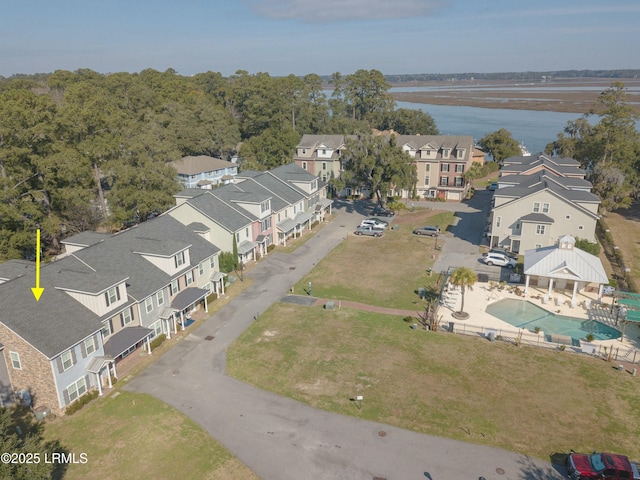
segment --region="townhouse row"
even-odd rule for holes
[[[470,185],[464,176],[474,162],[483,165],[485,153],[475,146],[472,136],[434,135],[400,135],[392,132],[388,135],[394,135],[396,144],[412,158],[416,167],[417,176],[416,193],[420,198],[459,201],[464,199],[469,189]],[[344,161],[345,144],[347,140],[357,138],[349,135],[307,135],[303,136],[296,148],[294,159],[296,164],[327,182],[333,178],[341,178],[345,170]],[[360,184],[348,184],[343,192],[333,192],[337,195],[360,195],[369,196],[370,192]],[[398,190],[394,194],[405,198],[410,197],[414,192]]]
[[[151,354],[150,341],[162,333],[169,338],[183,328],[193,310],[207,307],[207,299],[212,293],[224,295],[226,274],[219,270],[219,254],[223,251],[232,252],[236,245],[239,262],[247,262],[265,255],[270,244],[286,244],[287,239],[300,234],[331,212],[331,202],[326,199],[326,185],[315,176],[292,163],[267,172],[243,172],[233,183],[210,190],[186,190],[176,195],[176,206],[158,217],[117,234],[84,232],[64,240],[65,256],[41,267],[40,284],[45,290],[38,302],[30,291],[35,283],[35,266],[32,262],[13,260],[0,264],[0,341],[5,365],[0,370],[7,373],[10,392],[28,392],[35,405],[44,406],[58,413],[93,388],[100,394],[118,377],[117,365],[119,361],[141,347]]]
[[[491,212],[488,222],[487,236],[491,247],[503,247],[516,253],[556,245],[561,237],[568,235],[577,239],[585,239],[592,243],[596,241],[595,232],[600,202],[599,197],[591,192],[592,184],[584,178],[586,173],[575,159],[548,156],[544,154],[512,157],[504,160],[498,181],[498,188],[494,193]]]

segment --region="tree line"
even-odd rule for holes
[[[188,155],[208,155],[225,159],[235,156],[242,158],[242,169],[269,169],[291,161],[295,147],[303,134],[352,134],[379,129],[393,129],[401,133],[437,134],[434,120],[427,114],[411,109],[396,109],[388,91],[390,86],[378,70],[360,70],[350,75],[332,74],[332,94],[327,95],[319,75],[273,77],[266,73],[251,74],[242,70],[226,78],[213,71],[185,77],[170,69],[164,72],[148,69],[135,73],[102,74],[86,69],[28,76],[22,75],[0,80],[0,259],[34,258],[34,231],[40,228],[45,256],[58,254],[62,238],[103,225],[108,228],[127,222],[139,222],[169,207],[180,186],[170,162]]]

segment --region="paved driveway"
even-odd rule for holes
[[[325,255],[343,239],[363,213],[353,208],[343,212],[329,225],[291,254],[273,253],[249,273],[255,280],[253,285],[210,318],[200,327],[127,385],[124,389],[148,393],[173,406],[197,422],[259,476],[267,480],[336,479],[371,480],[376,477],[388,479],[477,480],[481,475],[488,479],[560,479],[565,477],[547,462],[532,459],[503,450],[421,434],[368,421],[326,412],[245,384],[225,375],[225,350],[253,321],[253,317],[279,299]],[[471,432],[475,440],[481,442],[480,432]],[[344,391],[346,403],[352,392]],[[367,409],[367,397],[361,407]]]

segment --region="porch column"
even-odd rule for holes
[[[225,294],[224,289],[224,276],[220,281],[221,285],[222,295],[224,295]]]
[[[110,364],[107,364],[108,382],[109,387],[110,389],[113,388],[111,377],[110,366]]]
[[[549,280],[548,295],[550,299],[552,298],[553,286],[553,278],[548,276]]]
[[[576,298],[578,287],[578,282],[576,281],[574,281],[573,291],[571,303],[573,307],[574,306],[576,302]]]
[[[152,353],[150,346],[150,340],[148,335],[146,338],[147,352],[150,356]]]
[[[184,326],[184,316],[182,311],[181,310],[180,315],[181,331],[184,331],[185,327]]]
[[[113,369],[113,373],[112,373],[115,378],[118,379],[116,368],[115,362],[114,362],[111,364]]]
[[[204,300],[204,309],[207,314],[208,312],[208,307],[207,296],[205,296],[203,300]]]
[[[170,318],[168,318],[163,320],[164,325],[166,329],[168,339],[171,339],[171,322]]]
[[[525,281],[524,294],[526,295],[528,292],[529,281],[530,279],[529,275],[525,275]]]
[[[177,335],[177,321],[175,314],[172,315],[173,321],[174,334]]]
[[[601,303],[602,299],[604,285],[602,284],[599,285],[598,296],[598,302]]]
[[[102,396],[103,394],[102,388],[102,384],[100,372],[96,372],[96,379],[98,388],[99,396]]]

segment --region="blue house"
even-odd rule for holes
[[[217,158],[201,155],[199,156],[187,156],[171,163],[178,173],[178,179],[185,188],[194,188],[209,189],[220,184],[232,183],[233,178],[238,172],[238,168],[237,164]]]

